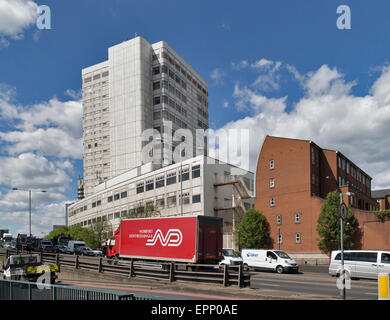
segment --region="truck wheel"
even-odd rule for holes
[[[284,272],[284,268],[282,266],[278,266],[276,267],[276,271],[278,274],[282,274]]]

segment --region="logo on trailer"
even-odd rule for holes
[[[183,237],[181,231],[178,229],[169,229],[165,237],[163,235],[162,231],[159,229],[157,229],[152,239],[148,239],[146,243],[146,246],[154,246],[157,242],[159,239],[162,246],[178,246],[182,243]]]

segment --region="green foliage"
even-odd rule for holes
[[[328,253],[334,250],[338,250],[339,246],[340,224],[339,226],[340,217],[339,219],[340,195],[336,189],[335,191],[328,193],[326,200],[322,206],[320,215],[318,219],[317,231],[321,239],[319,239],[318,246],[323,252]],[[347,212],[347,217],[344,221],[343,228],[343,237],[344,249],[348,243],[349,248],[354,246],[352,239],[358,231],[358,222],[349,206]]]
[[[383,210],[381,211],[373,211],[373,212],[376,216],[379,219],[383,222],[385,219],[390,217],[390,210]]]
[[[246,248],[255,249],[262,248],[266,247],[269,243],[269,226],[263,214],[258,211],[254,209],[249,209],[245,214],[238,227],[237,238],[237,243],[240,248]]]
[[[140,203],[136,208],[128,212],[127,215],[123,218],[146,218],[160,215],[160,214],[155,208],[153,204],[148,204],[148,203],[144,205],[145,204]]]
[[[50,232],[45,238],[56,240],[61,234],[71,236],[73,240],[80,241],[84,241],[87,247],[96,248],[101,247],[102,243],[110,237],[113,231],[110,225],[105,221],[99,221],[88,227],[83,227],[78,225],[71,227],[64,227]]]

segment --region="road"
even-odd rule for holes
[[[174,282],[170,284],[158,281],[145,281],[138,280],[137,283],[124,281],[96,280],[75,280],[61,279],[61,284],[83,286],[92,288],[118,291],[126,293],[133,293],[140,296],[153,296],[162,299],[197,300],[215,300],[244,299],[248,300],[261,299],[314,299],[327,300],[340,299],[340,292],[336,284],[337,279],[324,272],[304,272],[296,274],[278,274],[270,272],[259,272],[251,271],[251,288],[243,288],[239,289],[233,285],[225,288],[219,285],[215,285],[211,286],[203,283],[194,283]],[[346,290],[346,298],[356,300],[377,300],[377,281],[373,280],[352,280],[350,290]]]
[[[329,276],[326,272],[304,272],[296,274],[279,274],[268,272],[251,272],[251,287],[262,292],[262,294],[268,294],[272,296],[287,297],[312,297],[318,299],[340,299],[340,292],[337,286],[337,278]],[[346,291],[346,299],[353,299],[376,300],[378,292],[377,281],[373,280],[360,279],[351,281],[351,288]]]

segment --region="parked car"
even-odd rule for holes
[[[84,256],[96,256],[96,254],[91,248],[87,247],[82,247],[84,248],[80,248],[79,254],[83,255]]]
[[[282,251],[276,250],[252,249],[243,249],[241,255],[243,261],[244,271],[250,268],[262,270],[271,270],[275,271],[280,274],[286,272],[298,272],[299,267],[295,261],[286,253]]]
[[[90,249],[94,252],[95,256],[102,256],[103,254],[104,253],[100,250],[96,248],[94,248]]]
[[[240,256],[235,253],[234,249],[225,248],[223,249],[222,250],[223,260],[218,264],[223,265],[239,265],[243,263],[243,260]]]
[[[365,278],[370,279],[377,279],[379,273],[390,273],[390,251],[359,250],[346,250],[344,253],[344,264],[347,276],[353,279]],[[341,251],[332,251],[330,258],[329,269],[329,275],[338,276],[341,274]]]
[[[61,246],[57,246],[58,250],[59,253],[70,254],[71,252],[66,246],[60,245]]]

